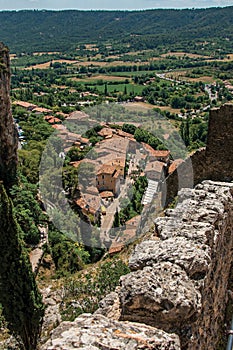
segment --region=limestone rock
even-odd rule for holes
[[[189,323],[198,317],[201,305],[201,296],[199,291],[195,289],[194,283],[190,280],[185,272],[178,266],[169,262],[163,262],[152,265],[137,271],[121,277],[121,283],[120,298],[122,310],[121,320],[125,320],[141,322],[148,324],[152,326],[161,328],[166,331],[179,333],[178,329],[186,328]]]
[[[184,269],[189,276],[194,279],[199,279],[204,277],[208,270],[208,266],[210,262],[210,249],[207,245],[201,244],[196,243],[183,237],[176,237],[174,238],[170,238],[166,240],[160,241],[155,241],[151,240],[142,242],[141,244],[137,245],[134,252],[131,256],[129,262],[129,266],[132,270],[136,270],[141,269],[146,266],[151,266],[156,263],[164,262],[168,261],[177,265]]]
[[[61,297],[58,292],[59,291],[52,291],[50,287],[47,288],[42,290],[43,300],[44,303],[46,307],[45,311],[42,334],[46,337],[53,328],[60,324],[61,320],[60,309]]]
[[[51,339],[46,344],[42,346],[41,350],[70,350],[75,349],[96,350],[100,349],[111,350],[165,350],[180,350],[179,338],[173,334],[168,334],[161,330],[142,324],[127,322],[120,322],[111,320],[101,315],[82,314],[73,322],[63,322],[52,332]]]
[[[115,291],[106,296],[100,303],[100,307],[93,316],[89,315],[82,315],[72,323],[64,322],[53,332],[52,338],[41,350],[97,349],[150,349],[215,350],[219,347],[229,293],[229,281],[232,275],[233,225],[233,183],[223,183],[208,181],[204,181],[193,189],[182,189],[177,208],[166,210],[165,217],[155,219],[155,226],[154,239],[142,241],[136,248],[130,259],[131,273],[121,277],[120,284]],[[178,337],[181,344],[179,348]]]
[[[115,292],[111,292],[113,293],[108,294],[105,298],[101,300],[99,304],[99,309],[94,313],[96,314],[100,314],[105,316],[111,319],[115,320],[119,320],[121,313],[120,305],[119,294]]]

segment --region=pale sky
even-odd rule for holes
[[[0,0],[0,10],[7,10],[30,9],[52,9],[56,10],[63,9],[77,9],[81,10],[96,9],[103,9],[112,10],[116,9],[126,10],[141,9],[164,8],[199,8],[214,7],[233,6],[233,0]]]

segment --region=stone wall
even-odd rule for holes
[[[10,64],[9,51],[7,47],[0,43],[0,146],[0,178],[4,183],[5,187],[8,188],[14,183],[16,177],[17,157],[18,140],[17,131],[13,121],[11,110],[10,95]]]
[[[207,143],[206,148],[204,148],[195,152],[187,159],[168,177],[163,185],[163,204],[167,204],[171,202],[177,194],[179,189],[186,187],[192,188],[195,185],[206,179],[217,181],[233,181],[233,163],[232,159],[233,141],[232,131],[233,129],[233,104],[228,103],[218,108],[210,110],[209,119]]]
[[[208,130],[208,136],[206,148],[206,172],[205,177],[209,179],[220,181],[233,181],[233,164],[232,160],[233,142],[233,104],[228,103],[218,108],[212,109],[210,112]]]
[[[94,315],[83,315],[79,317],[72,323],[62,323],[52,334],[52,338],[41,348],[44,350],[85,348],[86,344],[91,341],[89,349],[161,349],[216,350],[222,335],[220,330],[224,321],[228,292],[228,284],[232,260],[233,238],[233,183],[225,183],[208,181],[201,182],[195,189],[182,189],[179,194],[179,202],[176,208],[167,210],[164,217],[155,219],[155,230],[151,237],[137,245],[128,262],[132,272],[122,277],[116,291],[110,294],[100,303],[100,307]],[[71,339],[76,339],[71,345]]]

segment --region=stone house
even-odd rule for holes
[[[148,179],[156,181],[160,181],[160,180],[164,179],[165,174],[165,170],[166,166],[165,166],[164,162],[158,161],[157,160],[152,162],[147,163],[145,168],[144,171],[145,174],[147,178]]]
[[[117,170],[115,166],[103,164],[101,167],[98,171],[96,177],[96,186],[99,191],[99,192],[106,191],[110,191],[116,196],[118,196],[120,189],[120,180],[121,174],[119,170]]]

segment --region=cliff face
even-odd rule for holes
[[[16,128],[14,124],[12,115],[11,111],[10,94],[10,66],[9,51],[7,47],[0,43],[0,178],[4,183],[5,187],[8,188],[15,182],[16,175],[17,157],[18,137]]]

